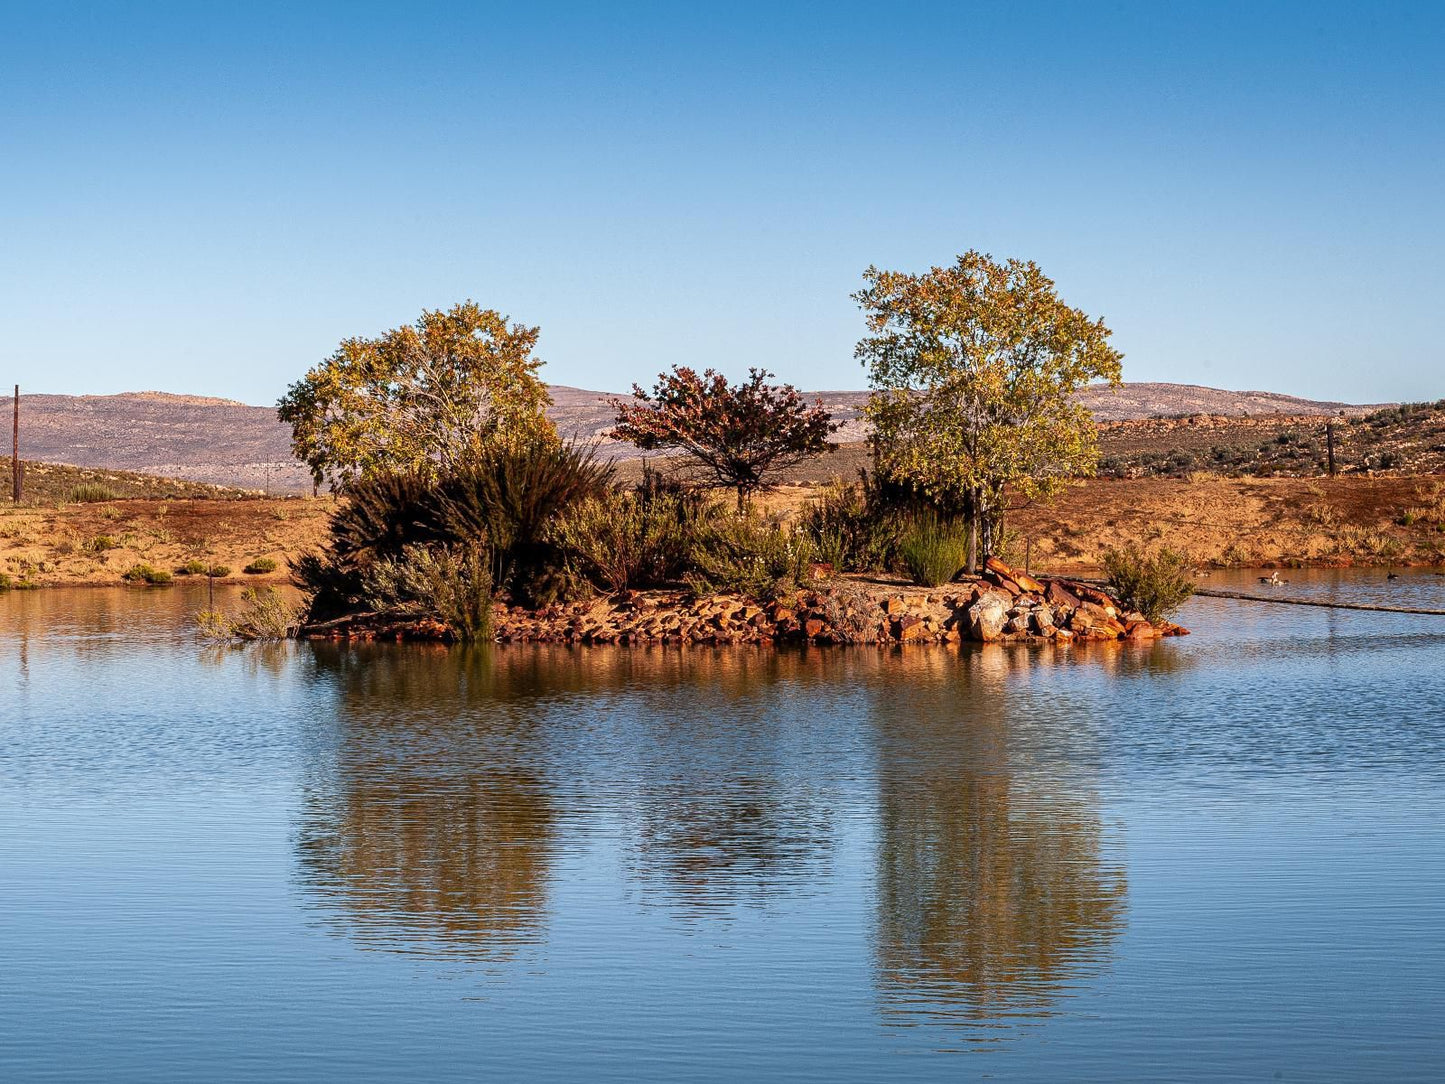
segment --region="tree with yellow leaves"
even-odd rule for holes
[[[344,339],[336,352],[290,387],[278,404],[278,417],[292,426],[294,454],[310,466],[316,482],[344,483],[379,470],[406,471],[426,476],[451,469],[485,443],[498,439],[556,439],[555,431],[543,412],[551,400],[537,372],[543,362],[531,356],[541,329],[509,322],[507,317],[468,300],[447,311],[424,311],[415,324],[390,330],[375,338]]]
[[[972,249],[950,265],[919,274],[866,269],[864,289],[852,295],[865,313],[869,333],[854,351],[867,369],[873,393],[867,408],[878,472],[969,527],[969,570],[977,569],[980,534],[986,556],[1001,531],[1006,491],[1025,501],[1051,496],[1073,477],[1093,473],[1098,457],[1092,415],[1072,399],[1075,392],[1093,381],[1120,382],[1122,355],[1107,344],[1111,333],[1102,321],[1062,302],[1052,282],[1034,262],[1011,259],[1001,263]]]

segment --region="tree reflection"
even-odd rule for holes
[[[335,691],[340,704],[335,742],[306,786],[297,840],[301,881],[332,913],[351,937],[367,947],[498,960],[543,937],[557,816],[547,777],[536,754],[539,741],[527,713],[494,710],[498,678],[484,651],[345,650],[319,644],[314,651],[318,678]]]
[[[909,671],[904,694],[881,698],[876,705],[880,825],[878,842],[876,968],[885,1014],[892,1023],[949,1022],[974,1028],[968,1039],[996,1039],[1009,1022],[1046,1015],[1071,985],[1103,968],[1124,922],[1127,887],[1122,867],[1107,860],[1098,799],[1088,776],[1087,719],[1068,705],[1030,702],[1016,680],[1019,667],[1050,664],[1050,659],[1003,648],[963,653],[954,664],[928,672],[901,657],[893,662]]]

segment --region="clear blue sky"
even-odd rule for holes
[[[739,373],[755,363],[810,389],[864,386],[852,349],[862,324],[850,297],[867,265],[919,270],[971,247],[1038,260],[1070,302],[1105,317],[1126,355],[1125,376],[1364,401],[1445,397],[1441,294],[1445,281],[1445,4],[1229,4],[515,5],[0,5],[0,379],[38,391],[81,393],[155,388],[270,402],[346,335],[375,333],[468,296],[540,327],[550,381],[618,390],[677,361]]]

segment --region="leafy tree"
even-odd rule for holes
[[[315,480],[345,483],[378,470],[408,471],[428,475],[452,467],[490,439],[556,435],[543,413],[550,400],[537,372],[542,362],[532,356],[540,328],[508,323],[505,316],[467,300],[448,311],[424,311],[415,325],[393,329],[376,338],[344,339],[335,353],[291,386],[278,405],[279,418],[293,427],[293,452],[310,466]]]
[[[714,488],[735,488],[739,512],[745,508],[752,493],[767,484],[769,477],[834,447],[827,439],[838,427],[820,403],[810,406],[794,386],[769,384],[772,373],[752,367],[748,381],[731,386],[723,375],[710,368],[700,375],[690,367],[674,367],[672,372],[661,374],[651,394],[634,384],[633,393],[638,402],[612,399],[618,416],[611,437],[631,443],[644,450],[678,449],[692,459],[695,473]]]
[[[1111,333],[1103,322],[1063,303],[1050,279],[1031,261],[997,262],[988,255],[969,250],[952,264],[917,275],[867,268],[865,288],[853,295],[865,313],[869,333],[854,351],[868,371],[873,392],[867,408],[879,470],[948,515],[963,517],[970,529],[969,568],[976,569],[979,528],[986,528],[985,554],[1001,529],[1006,490],[1025,501],[1050,496],[1076,475],[1092,473],[1098,456],[1091,414],[1072,399],[1073,393],[1096,379],[1119,383],[1122,355],[1107,344]]]

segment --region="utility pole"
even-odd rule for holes
[[[1332,419],[1326,423],[1327,465],[1328,475],[1333,478],[1336,474],[1335,444],[1334,435],[1334,423]]]
[[[20,389],[18,384],[14,386],[12,461],[12,498],[14,503],[20,503],[22,496],[22,475],[19,457],[19,428],[20,406]]]

